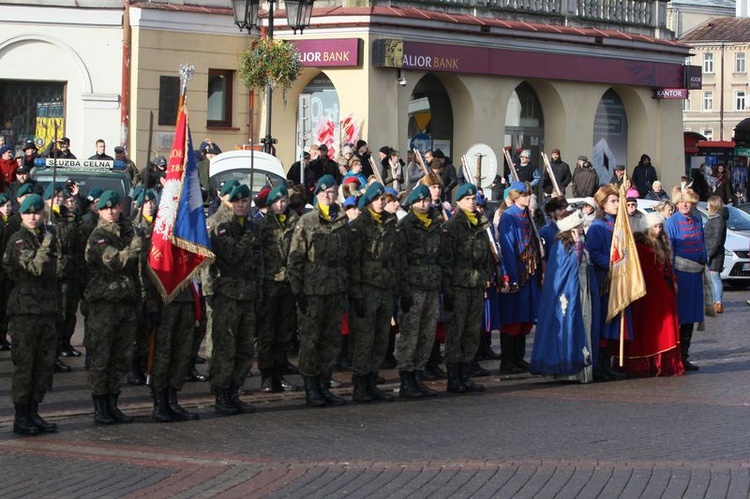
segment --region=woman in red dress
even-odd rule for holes
[[[648,294],[632,303],[632,312],[633,328],[636,333],[633,341],[626,343],[624,369],[630,377],[669,376],[683,375],[684,371],[679,344],[679,323],[677,315],[676,292],[676,282],[672,269],[669,243],[663,229],[664,218],[659,212],[647,214],[644,227],[640,227],[644,232],[634,233],[637,250]]]

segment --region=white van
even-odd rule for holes
[[[227,180],[236,179],[241,183],[249,186],[253,196],[262,189],[264,185],[286,185],[285,170],[280,160],[274,156],[265,152],[246,150],[234,150],[219,154],[211,160],[209,170],[209,179],[212,189],[217,190],[222,182]]]

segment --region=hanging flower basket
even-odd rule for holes
[[[240,53],[238,72],[243,83],[247,88],[264,90],[270,87],[272,90],[278,87],[282,88],[285,93],[298,76],[301,70],[301,62],[299,53],[295,47],[287,41],[265,37],[253,41],[248,49]]]

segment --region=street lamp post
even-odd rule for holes
[[[249,33],[253,27],[259,27],[259,20],[260,0],[232,0],[233,12],[235,23],[241,30],[246,29]],[[312,12],[313,0],[285,0],[288,26],[293,29],[295,35],[298,29],[302,33],[305,27],[309,25]],[[270,154],[274,148],[273,144],[277,142],[272,136],[271,129],[273,88],[269,85],[266,89],[266,135],[261,141],[264,146],[264,151]],[[268,0],[269,5],[267,35],[268,39],[273,39],[274,29],[274,5],[281,0]]]

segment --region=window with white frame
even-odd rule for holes
[[[735,73],[746,73],[746,56],[745,52],[736,52],[735,55],[735,67],[734,69]]]
[[[743,90],[734,90],[734,111],[744,111],[746,107],[746,92]]]
[[[683,111],[690,111],[690,100],[691,99],[687,98],[683,100]]]
[[[710,129],[704,129],[702,132],[703,136],[705,136],[707,141],[709,141],[713,140],[713,130],[709,128]]]
[[[707,52],[703,54],[703,73],[714,73],[714,61],[712,52]]]
[[[704,91],[703,94],[703,110],[705,111],[709,111],[713,110],[713,91]]]

